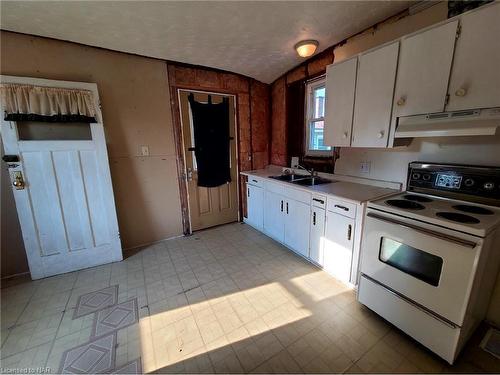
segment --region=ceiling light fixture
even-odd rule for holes
[[[315,52],[319,44],[320,43],[316,40],[304,40],[299,42],[295,45],[295,49],[300,57],[307,57],[312,56]]]

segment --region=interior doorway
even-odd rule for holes
[[[178,94],[182,133],[182,142],[185,164],[185,176],[187,188],[190,223],[191,232],[227,223],[238,221],[239,217],[237,142],[235,96],[225,94],[179,89]],[[226,97],[229,102],[230,168],[231,181],[216,187],[208,187],[198,186],[198,171],[195,154],[193,150],[195,146],[193,127],[193,118],[188,98],[190,94],[194,94],[194,100],[203,103],[207,103],[210,95],[213,104],[221,103]]]

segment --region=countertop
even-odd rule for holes
[[[308,187],[281,181],[269,178],[272,176],[282,174],[283,167],[270,166],[264,169],[240,172],[241,175],[254,176],[270,180],[275,183],[313,193],[325,194],[331,196],[357,204],[399,192],[400,190],[393,188],[374,186],[374,184],[381,185],[375,181],[371,183],[369,179],[363,179],[363,183],[353,182],[353,177],[338,175],[325,175],[319,174],[323,177],[330,179],[335,182]],[[398,184],[391,183],[395,186]]]

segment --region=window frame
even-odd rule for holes
[[[326,157],[333,155],[333,147],[329,146],[331,150],[313,150],[309,149],[311,132],[310,130],[312,122],[324,121],[324,117],[313,118],[314,110],[314,91],[319,88],[324,87],[326,90],[326,76],[322,76],[306,83],[305,93],[306,91],[304,106],[305,104],[305,128],[304,151],[305,156]],[[326,98],[326,92],[325,94],[325,100]],[[326,99],[325,102],[326,105]]]

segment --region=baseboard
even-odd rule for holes
[[[20,273],[19,273],[2,277],[1,280],[7,280],[13,278],[19,277],[27,275],[30,275],[30,272],[28,271]]]
[[[125,248],[122,249],[123,252],[127,252],[136,250],[144,247],[149,246],[160,243],[165,241],[183,237],[186,235],[182,234],[180,235],[178,235],[163,239],[155,241],[142,244],[131,247]]]

